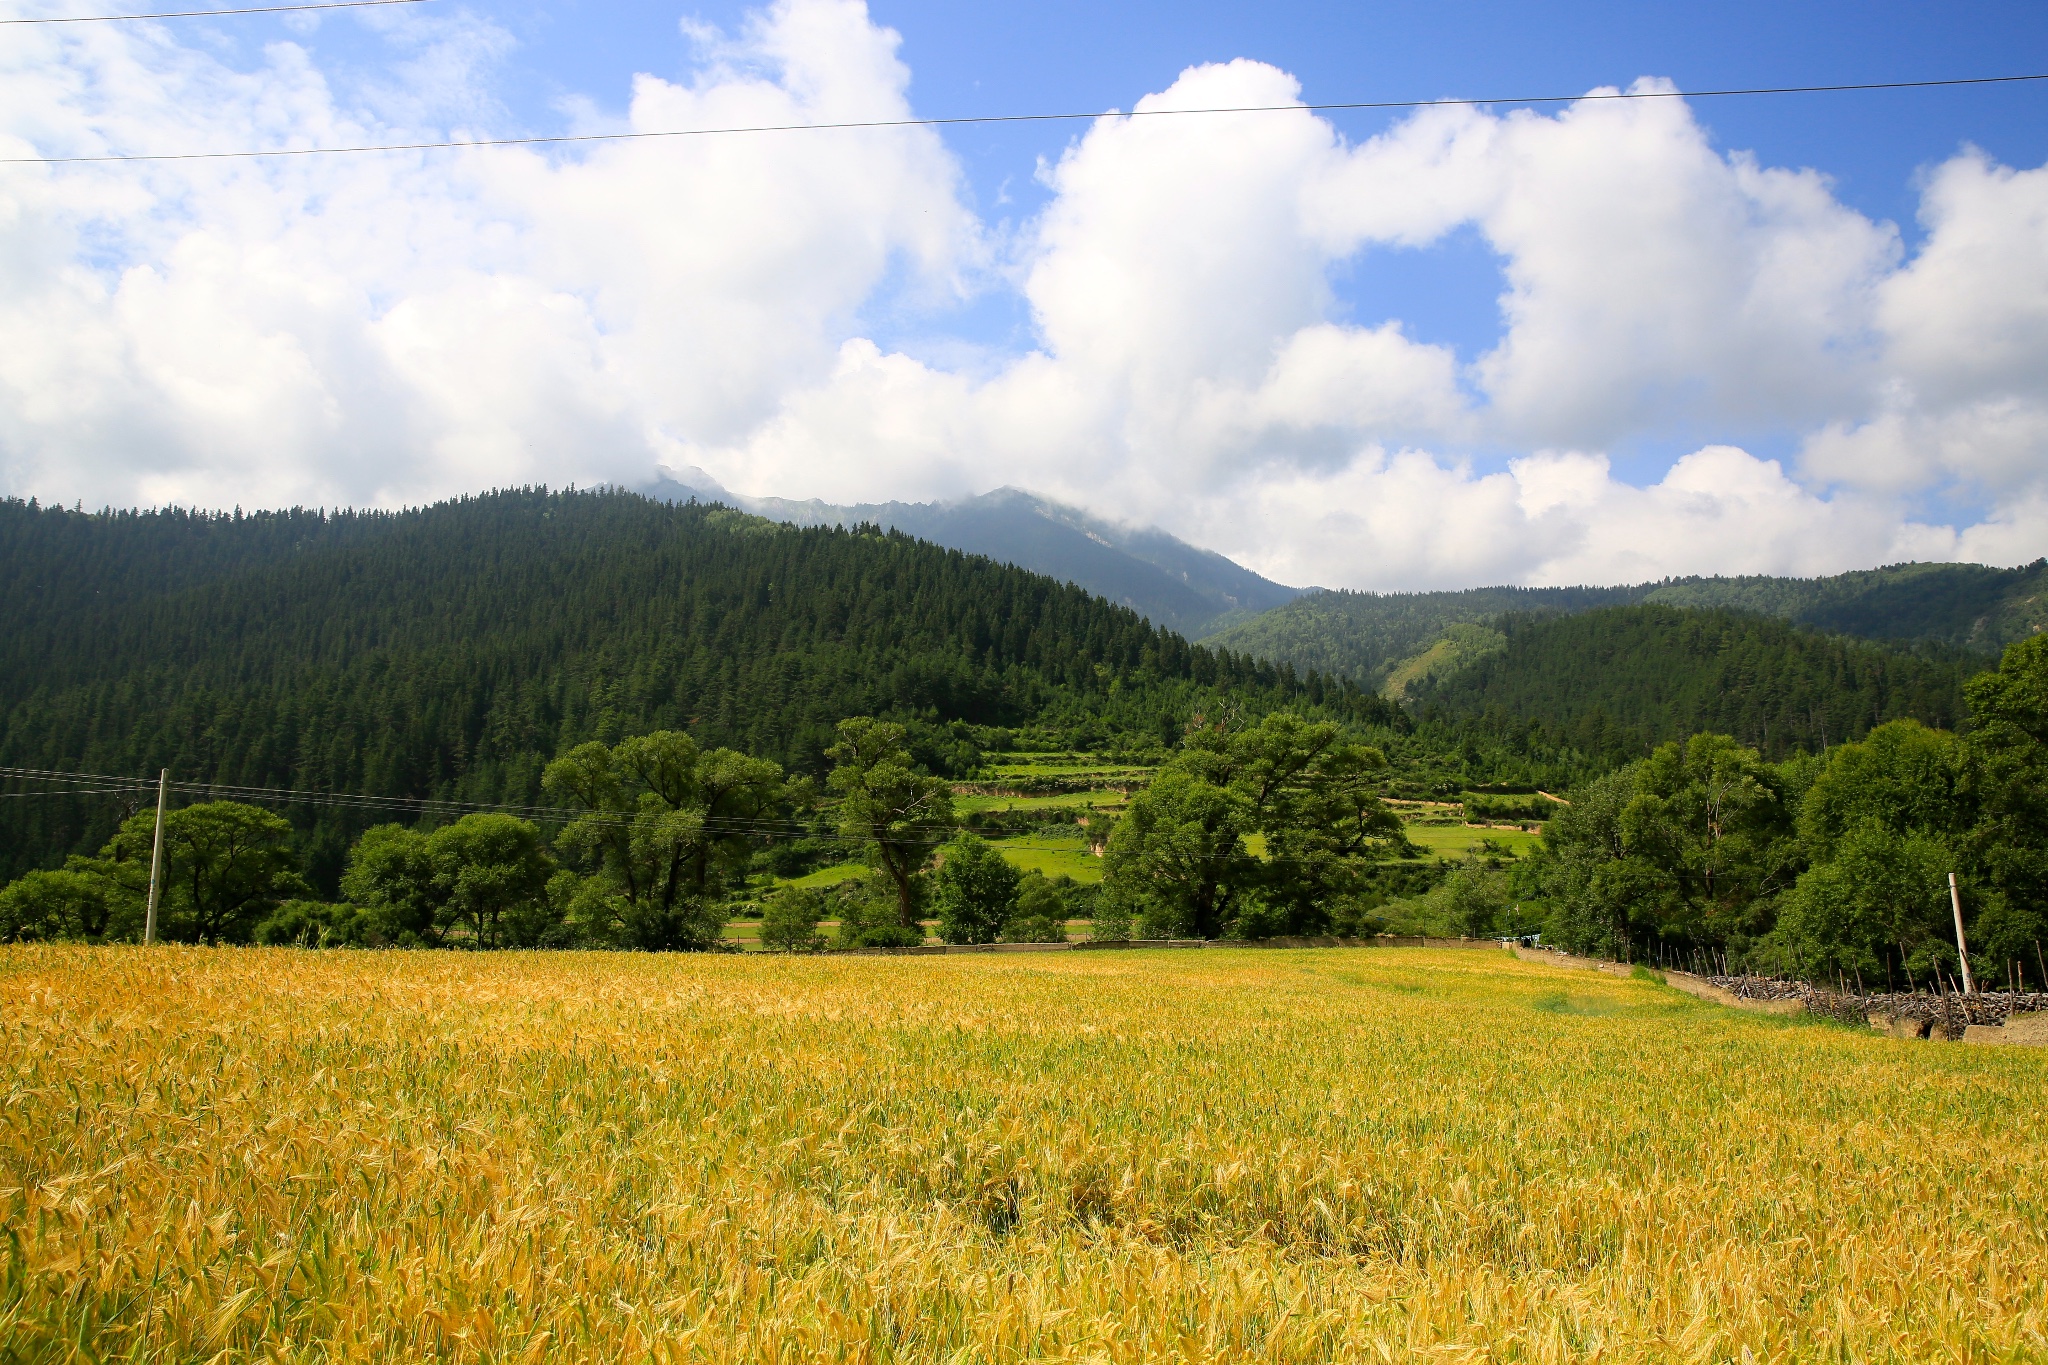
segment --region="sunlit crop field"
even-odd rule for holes
[[[0,1359],[13,1360],[1342,1360],[2048,1360],[2048,1051],[1891,1041],[1829,1026],[1730,1013],[1647,983],[1524,964],[1482,950],[1162,951],[890,959],[0,948]]]

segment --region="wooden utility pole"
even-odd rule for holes
[[[1962,910],[1956,874],[1952,871],[1948,876],[1948,881],[1965,994],[1974,994],[1975,990],[1970,967],[1967,958],[1967,946],[1964,932]]]
[[[147,905],[144,943],[151,944],[155,941],[160,892],[168,770],[164,768],[160,774],[159,794],[156,812],[154,840]]]

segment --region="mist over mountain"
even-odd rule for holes
[[[670,501],[722,502],[771,519],[802,526],[873,524],[1075,584],[1091,593],[1137,611],[1158,626],[1193,637],[1292,601],[1304,591],[1272,582],[1217,553],[1196,547],[1158,529],[1122,526],[1016,488],[1005,487],[960,502],[835,504],[737,495],[702,470],[692,468],[666,474],[640,491]]]

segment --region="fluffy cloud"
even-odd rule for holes
[[[930,129],[615,142],[572,156],[515,150],[90,168],[0,168],[0,488],[69,500],[390,503],[527,480],[642,480],[656,462],[701,465],[742,491],[844,499],[955,496],[1010,482],[1173,529],[1290,581],[1380,587],[1633,579],[1680,572],[1821,572],[1905,557],[2031,558],[2048,547],[2048,169],[2015,172],[1968,151],[1926,175],[1921,250],[1837,202],[1824,176],[1718,153],[1681,100],[1585,101],[1551,114],[1429,109],[1355,145],[1309,112],[1102,118],[1043,171],[1049,206],[1012,238],[995,238],[965,206],[958,168]],[[406,69],[382,87],[344,87],[289,43],[240,68],[150,30],[33,36],[0,79],[0,144],[21,153],[411,139],[503,124],[490,93],[505,37],[471,20],[383,19]],[[646,129],[906,117],[908,71],[855,0],[780,0],[736,36],[697,33],[699,68],[687,83],[638,77],[624,128]],[[1368,296],[1340,308],[1332,278],[1371,252],[1425,250],[1457,231],[1477,232],[1501,263],[1501,336],[1481,355],[1421,342]],[[945,312],[975,290],[1015,290],[1031,308],[1036,345],[965,374],[885,350],[861,334],[864,307]],[[1136,110],[1288,104],[1298,88],[1283,71],[1242,61],[1192,69]],[[1799,456],[1788,466],[1718,444],[1686,454],[1645,487],[1620,479],[1604,452],[1713,431],[1774,430]],[[1950,526],[1922,510],[1955,496],[1989,509],[1976,525]]]
[[[1786,476],[1779,464],[1718,445],[1681,457],[1657,483],[1639,488],[1615,479],[1604,456],[1552,451],[1517,459],[1505,471],[1483,475],[1415,451],[1369,450],[1335,476],[1268,476],[1229,501],[1209,504],[1193,532],[1284,581],[1322,582],[1329,565],[1361,562],[1359,547],[1371,547],[1365,586],[1412,589],[1504,582],[1544,585],[1637,582],[1672,574],[1827,574],[1851,565],[1957,557],[1964,548],[1952,530],[1903,521],[1894,505],[1855,496],[1817,497]],[[1289,533],[1269,542],[1260,533],[1283,525]],[[2038,514],[2027,528],[2011,528],[2022,535],[2043,529]]]
[[[836,485],[867,469],[935,494],[1008,479],[1171,527],[1289,581],[1387,587],[1498,581],[1605,581],[1692,572],[1822,573],[1899,558],[1977,555],[2009,562],[2048,550],[2041,528],[2043,345],[2030,329],[2048,325],[2039,172],[2016,176],[1967,154],[1929,176],[1927,246],[1904,267],[1897,233],[1840,205],[1823,177],[1718,154],[1680,101],[1586,101],[1557,116],[1430,110],[1354,147],[1309,113],[1101,121],[1045,175],[1056,197],[1023,252],[1024,280],[1044,346],[980,386],[862,345],[823,388],[792,396],[778,419],[710,460],[743,487],[751,477],[780,491],[831,448],[856,455]],[[1462,227],[1476,228],[1503,261],[1502,340],[1470,359],[1406,339],[1398,319],[1362,326],[1333,320],[1328,280],[1341,263],[1369,250],[1426,247]],[[1489,475],[1444,452],[1467,448],[1588,451],[1677,429],[1762,426],[1809,434],[1795,471],[1723,445],[1694,451],[1645,488],[1620,481],[1600,454],[1530,454]],[[1239,62],[1195,70],[1138,109],[1286,103],[1294,83],[1272,67]],[[1992,516],[1961,531],[1914,516],[1922,495],[1968,484],[1995,487]]]
[[[887,276],[905,271],[930,293],[950,295],[980,250],[978,226],[961,205],[957,170],[934,134],[913,128],[805,137],[709,138],[601,144],[577,159],[516,150],[0,171],[0,474],[9,490],[102,499],[209,503],[392,502],[516,482],[647,478],[655,459],[697,443],[731,441],[774,414],[789,390],[827,377],[854,315]],[[498,35],[424,20],[414,58],[434,74],[439,96],[336,93],[296,45],[276,45],[256,70],[238,70],[144,32],[45,38],[0,83],[0,121],[16,154],[436,139],[485,101],[475,87]],[[693,85],[638,78],[625,127],[644,129],[905,117],[908,73],[860,5],[809,0],[774,8],[735,41],[712,46]]]
[[[2011,509],[1993,524],[2012,528],[2032,519],[2017,508],[2042,499],[2048,473],[2048,168],[2015,173],[1970,150],[1936,169],[1927,179],[1921,215],[1928,232],[1927,244],[1912,262],[1880,282],[1874,321],[1883,338],[1881,397],[1865,415],[1831,420],[1804,444],[1804,465],[1817,477],[1850,486],[1907,492],[1943,484],[1962,486]],[[2018,545],[2011,535],[1986,527],[1978,542]],[[2036,538],[2020,554],[2039,554],[2046,545]]]

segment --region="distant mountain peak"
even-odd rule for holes
[[[663,501],[683,502],[694,496],[700,501],[719,501],[738,506],[744,500],[727,489],[712,475],[696,465],[683,465],[672,467],[659,467],[653,481],[636,490]]]
[[[640,492],[665,501],[719,501],[767,518],[803,525],[875,524],[1067,581],[1137,611],[1160,626],[1192,636],[1295,599],[1301,590],[1272,582],[1217,553],[1187,543],[1158,528],[1126,526],[1010,485],[953,501],[918,503],[894,502],[845,505],[735,494],[700,467],[663,468]]]

